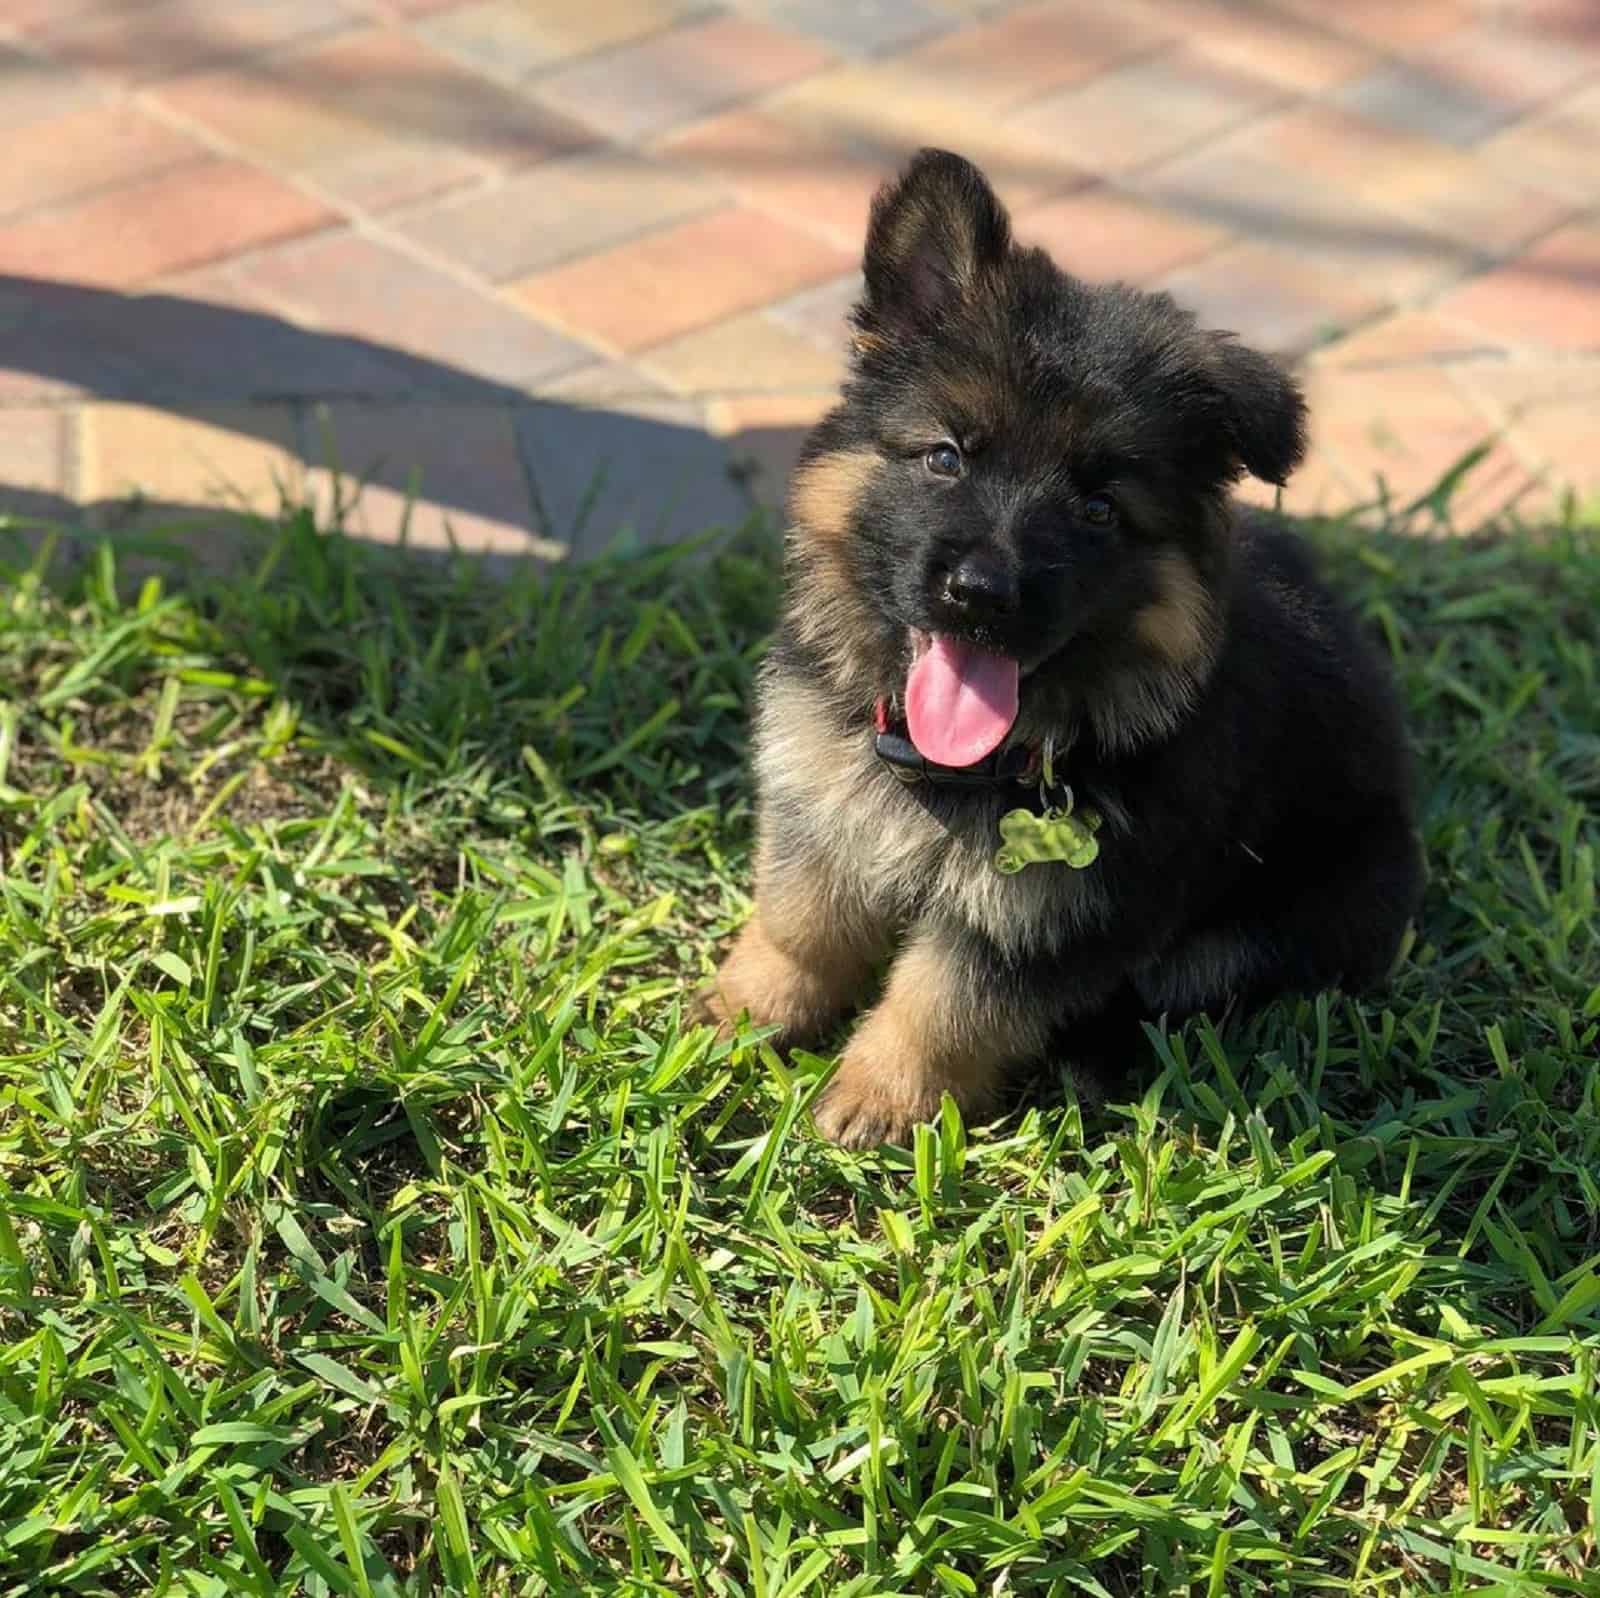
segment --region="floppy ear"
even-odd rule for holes
[[[923,149],[900,178],[879,191],[873,203],[864,256],[865,298],[856,315],[862,327],[926,325],[974,287],[983,272],[1003,259],[1011,239],[1008,216],[982,173],[970,162],[945,150]]]
[[[1233,341],[1232,335],[1214,335],[1218,360],[1214,380],[1222,398],[1228,432],[1239,461],[1250,474],[1266,482],[1282,486],[1304,455],[1306,404],[1296,384],[1274,360]]]

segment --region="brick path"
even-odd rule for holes
[[[284,490],[342,502],[370,536],[394,537],[414,489],[409,536],[509,549],[594,548],[624,524],[655,537],[740,515],[750,492],[767,496],[834,383],[869,193],[913,146],[936,141],[981,160],[1013,207],[1019,232],[1082,273],[1165,286],[1211,318],[1300,361],[1316,408],[1316,451],[1289,494],[1292,505],[1333,507],[1369,498],[1380,471],[1397,495],[1415,494],[1486,433],[1497,440],[1469,495],[1472,510],[1548,507],[1557,488],[1600,489],[1600,0],[1052,0],[1023,6],[952,0],[759,0],[719,7],[679,0],[0,0],[0,509],[117,521],[133,496],[162,515],[193,517],[220,500],[269,508]]]

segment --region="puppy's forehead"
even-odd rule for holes
[[[991,446],[1019,462],[1034,461],[1049,469],[1082,454],[1127,453],[1161,425],[1161,418],[1141,414],[1138,398],[1119,374],[1074,356],[1074,351],[1009,347],[998,350],[950,350],[932,362],[917,382],[901,392],[883,414],[885,438],[891,443],[911,450],[949,436],[968,447]]]

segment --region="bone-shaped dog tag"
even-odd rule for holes
[[[1075,870],[1088,867],[1099,855],[1099,843],[1094,835],[1101,824],[1101,817],[1091,810],[1067,811],[1050,807],[1041,816],[1020,807],[1004,815],[998,824],[1002,842],[994,857],[995,868],[1004,874],[1015,874],[1031,864],[1060,862]]]

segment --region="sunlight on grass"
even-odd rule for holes
[[[1600,971],[1594,855],[1600,782],[1600,541],[1583,531],[1473,542],[1316,535],[1397,656],[1423,761],[1430,889],[1419,937],[1384,1000],[1283,1004],[1246,1026],[1157,1035],[1122,1104],[1088,1112],[1057,1073],[993,1128],[924,1127],[911,1151],[854,1157],[819,1143],[801,1111],[829,1062],[683,1029],[680,1000],[747,907],[750,825],[742,707],[776,602],[771,554],[753,534],[706,560],[677,553],[487,582],[467,562],[404,565],[293,518],[263,533],[259,567],[231,582],[184,569],[120,587],[108,545],[57,579],[17,544],[0,588],[0,1593],[668,1594],[1592,1593],[1600,1527]]]

